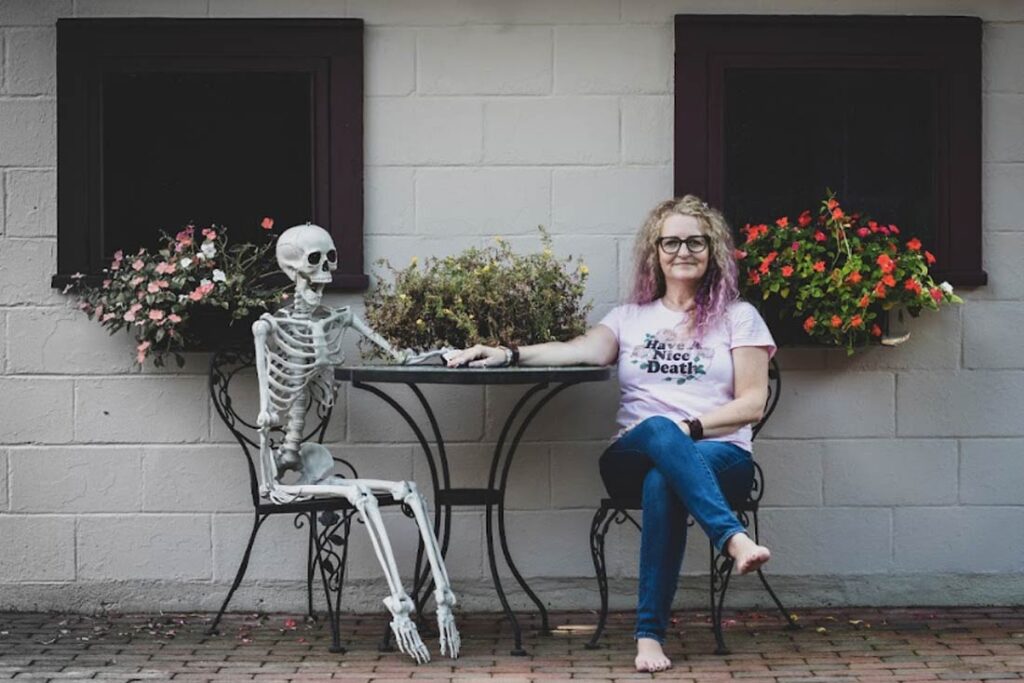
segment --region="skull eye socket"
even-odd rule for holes
[[[337,251],[333,249],[328,251],[326,257],[329,262],[334,263],[337,259]]]
[[[320,251],[312,251],[307,257],[309,264],[313,265],[317,265],[320,261],[322,256]]]

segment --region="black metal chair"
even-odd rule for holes
[[[638,530],[642,527],[632,513],[642,509],[641,498],[604,498],[593,518],[590,535],[590,544],[601,600],[601,605],[598,623],[592,638],[585,646],[589,649],[596,649],[606,624],[608,613],[608,592],[607,569],[605,559],[605,538],[611,524],[622,525],[630,521]],[[730,654],[723,637],[721,622],[725,596],[734,564],[732,558],[717,552],[709,540],[710,556],[710,603],[713,629],[716,641],[715,655]],[[756,543],[759,537],[758,516],[759,504],[764,492],[764,477],[762,468],[755,462],[755,471],[752,486],[745,499],[728,500],[741,523],[748,529],[753,522],[753,537]],[[769,371],[769,394],[763,417],[752,429],[755,438],[773,412],[778,402],[781,385],[780,369],[777,363],[773,358]],[[758,569],[757,574],[768,593],[788,623],[789,628],[799,628],[795,619],[784,606],[769,584],[762,570]],[[694,522],[692,518],[687,523],[692,526]]]
[[[258,471],[259,433],[254,421],[257,410],[253,396],[247,394],[244,404],[236,405],[232,399],[232,386],[237,379],[247,375],[255,378],[254,353],[252,349],[224,348],[213,354],[209,368],[209,390],[217,413],[241,446],[248,467],[254,519],[248,542],[231,587],[208,631],[214,633],[231,599],[246,574],[255,539],[263,523],[272,515],[295,515],[293,525],[298,529],[306,528],[309,537],[306,574],[308,614],[315,618],[313,603],[313,586],[315,574],[319,572],[325,595],[332,636],[331,652],[345,652],[340,643],[339,621],[340,605],[347,563],[349,533],[357,510],[343,498],[321,498],[282,504],[271,503],[261,497]],[[333,407],[311,398],[307,419],[307,432],[303,437],[304,442],[313,439],[322,444]],[[350,477],[357,478],[356,470],[348,461],[335,457],[336,464]],[[278,445],[285,434],[281,427],[272,430],[272,446]],[[378,496],[379,505],[395,505],[395,501],[389,496]]]

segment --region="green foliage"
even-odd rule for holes
[[[140,365],[151,355],[156,366],[163,365],[165,353],[173,353],[180,367],[185,361],[179,352],[186,349],[189,321],[200,307],[222,309],[231,322],[248,320],[277,305],[286,297],[285,288],[267,279],[276,271],[271,239],[261,245],[247,243],[228,246],[225,229],[214,226],[202,229],[197,235],[194,226],[188,226],[173,237],[162,233],[162,247],[154,253],[142,248],[134,256],[116,252],[100,286],[85,285],[79,273],[76,284],[65,289],[79,295],[79,307],[113,334],[126,329],[137,339],[136,360]]]
[[[816,342],[845,347],[851,355],[856,348],[881,340],[882,331],[876,320],[880,312],[903,307],[914,317],[924,309],[937,310],[941,304],[963,303],[947,282],[937,286],[928,271],[936,259],[915,236],[901,244],[900,229],[894,225],[884,225],[858,213],[846,214],[832,191],[828,190],[815,219],[809,210],[804,210],[793,224],[788,217],[779,217],[773,224],[745,225],[746,242],[736,250],[743,294],[752,301],[774,301],[783,313],[802,320],[803,331]]]
[[[492,345],[500,343],[530,344],[574,338],[586,331],[586,317],[592,306],[582,301],[588,269],[578,258],[557,259],[552,252],[550,237],[541,229],[544,248],[540,253],[521,255],[514,253],[509,243],[497,237],[495,246],[468,249],[457,255],[444,258],[428,258],[421,267],[416,257],[406,268],[399,270],[383,259],[377,264],[390,270],[393,283],[378,276],[376,285],[365,298],[367,320],[373,328],[397,348],[408,348],[419,351],[446,346],[461,348],[478,343]],[[380,355],[373,346],[366,345],[363,349],[374,355]]]

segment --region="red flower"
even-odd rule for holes
[[[805,227],[812,222],[811,214],[809,210],[804,210],[798,218],[798,225],[801,227]]]
[[[788,217],[783,216],[776,220],[776,225],[781,228],[785,228],[788,227]]]
[[[880,254],[876,261],[884,273],[891,273],[895,267],[895,262],[886,254]]]
[[[825,271],[826,266],[824,261],[818,261],[813,264],[813,269],[817,272],[821,273]]]
[[[851,284],[858,284],[862,279],[862,274],[858,271],[853,271],[847,278],[847,282]]]
[[[887,293],[885,285],[881,282],[878,282],[873,290],[876,298],[885,298]]]
[[[850,321],[850,326],[854,328],[859,328],[863,327],[863,318],[858,314],[852,317]]]
[[[837,220],[843,218],[844,216],[842,209],[838,207],[832,210],[832,218]]]
[[[922,244],[918,238],[914,237],[906,243],[907,248],[913,251],[921,251]]]
[[[772,251],[763,258],[759,266],[759,271],[763,274],[767,273],[773,261],[777,258],[778,254],[776,251]]]
[[[890,288],[896,286],[896,281],[893,275],[887,274],[883,276],[881,282]]]
[[[819,231],[815,231],[814,236],[815,241],[822,242],[826,240],[827,238],[826,236],[823,232]]]
[[[930,289],[929,293],[933,299],[937,303],[941,303],[944,297],[942,290],[936,287]]]
[[[930,251],[924,250],[923,253],[927,263],[929,266],[935,264],[937,259]]]
[[[781,268],[781,273],[783,277],[790,277],[794,271],[793,267],[789,265],[786,265]]]
[[[896,235],[900,234],[900,231],[896,225],[890,224],[888,227],[891,233]]]
[[[865,227],[862,227],[857,230],[857,235],[862,238],[868,237],[871,233],[869,229]]]
[[[859,307],[864,308],[868,307],[869,303],[870,303],[869,296],[865,294],[858,302]]]
[[[877,222],[873,220],[869,220],[867,224],[869,228],[872,232],[877,231],[878,227],[878,226]]]
[[[808,316],[810,317],[806,318],[803,324],[803,328],[808,334],[816,326],[816,322],[813,316]]]
[[[881,329],[878,324],[873,324],[871,329],[870,334],[875,337],[881,337],[882,333]]]
[[[795,252],[799,250],[800,246],[800,242],[794,241],[791,245],[791,250]]]
[[[831,210],[835,209],[838,205],[838,201],[833,198],[830,198],[827,202],[827,207],[830,211]]]
[[[905,281],[904,286],[906,290],[914,292],[915,295],[920,295],[922,291],[922,287],[919,282],[912,278],[909,278]]]
[[[270,217],[264,217],[261,222],[260,225],[263,230],[272,230],[274,223],[274,219]]]
[[[760,283],[760,276],[757,271],[752,269],[748,274],[748,280],[751,284],[755,284],[755,285]]]
[[[830,323],[833,328],[839,328],[842,324],[842,319],[837,315],[833,315],[830,321]]]

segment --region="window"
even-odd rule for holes
[[[113,20],[62,20],[58,22],[58,271],[53,286],[63,286],[74,271],[97,275],[115,250],[155,245],[160,231],[174,232],[187,222],[225,224],[233,241],[260,239],[262,217],[271,216],[280,227],[311,221],[330,229],[340,253],[334,287],[363,290],[369,282],[363,271],[362,234],[362,22],[358,20]]]
[[[984,285],[987,277],[981,266],[981,25],[979,19],[956,17],[679,16],[676,24],[675,192],[699,194],[723,209],[734,227],[817,206],[827,186],[837,191],[844,204],[888,220],[921,237],[938,258],[936,278],[967,286]]]

